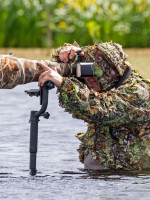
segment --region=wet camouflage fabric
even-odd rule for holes
[[[77,136],[81,143],[78,150],[80,162],[83,162],[87,155],[91,152],[93,158],[108,169],[134,169],[138,170],[145,169],[150,169],[150,81],[144,79],[137,73],[133,72],[131,76],[117,89],[108,87],[100,93],[89,89],[87,85],[82,83],[74,77],[64,78],[63,82],[59,90],[59,98],[60,104],[67,112],[71,113],[74,118],[81,119],[88,123],[88,128],[86,133],[78,133]],[[83,59],[91,61],[91,57],[86,56],[90,50],[94,47],[89,48]],[[122,73],[116,68],[120,76],[128,65],[126,64],[122,66],[118,65],[123,70]],[[106,61],[111,62],[110,68],[112,66],[117,66],[113,62],[105,57]],[[119,57],[118,62],[122,63],[122,56]],[[104,53],[109,57],[110,53]],[[117,52],[114,56],[120,56]],[[93,59],[96,61],[96,55]],[[112,56],[114,51],[113,49]]]

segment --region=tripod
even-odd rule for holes
[[[40,110],[38,111],[31,111],[29,123],[30,123],[30,145],[29,149],[30,155],[30,171],[31,175],[36,175],[37,170],[36,167],[36,158],[38,142],[38,127],[39,117],[42,116],[47,119],[49,118],[50,114],[47,112],[45,112],[47,108],[48,104],[48,94],[49,90],[53,89],[54,88],[54,84],[51,82],[47,82],[43,85],[45,86],[40,87],[40,89],[32,89],[25,91],[28,95],[32,97],[32,96],[36,96],[36,97],[40,96],[40,105],[42,105]]]

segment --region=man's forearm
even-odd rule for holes
[[[69,65],[64,63],[60,63],[54,62],[50,60],[39,60],[41,61],[35,60],[31,60],[22,58],[18,58],[13,56],[5,55],[0,55],[0,89],[11,89],[18,85],[23,84],[29,83],[30,82],[34,82],[38,81],[38,79],[41,73],[44,71],[37,63],[38,62],[42,63],[50,68],[56,68],[56,71],[62,76],[68,76],[70,70]]]

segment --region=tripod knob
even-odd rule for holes
[[[44,113],[40,116],[42,116],[46,119],[48,119],[50,116],[51,115],[47,112]]]
[[[36,96],[36,97],[40,96],[40,90],[38,89],[32,89],[24,91],[30,96],[33,97],[31,96]]]
[[[45,84],[48,90],[49,89],[50,90],[54,88],[55,86],[53,82],[49,81],[48,80]]]

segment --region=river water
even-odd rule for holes
[[[114,200],[127,199],[136,200],[140,199],[145,200],[150,200],[150,172],[112,172],[108,171],[99,173],[93,172],[88,172],[83,170],[83,166],[78,159],[78,154],[76,150],[78,148],[79,142],[75,136],[76,132],[85,131],[86,129],[86,124],[80,120],[72,119],[72,117],[61,108],[58,105],[56,89],[51,90],[49,93],[49,105],[47,110],[51,115],[49,119],[40,118],[39,127],[39,138],[37,160],[37,167],[38,171],[36,176],[31,176],[29,172],[29,135],[30,129],[29,118],[31,110],[37,110],[40,108],[39,101],[39,97],[30,97],[23,91],[29,89],[38,88],[36,83],[19,86],[11,90],[0,90],[1,99],[0,100],[0,145],[0,200],[6,199],[11,200],[60,200],[58,199],[71,200],[89,199],[96,200]]]

